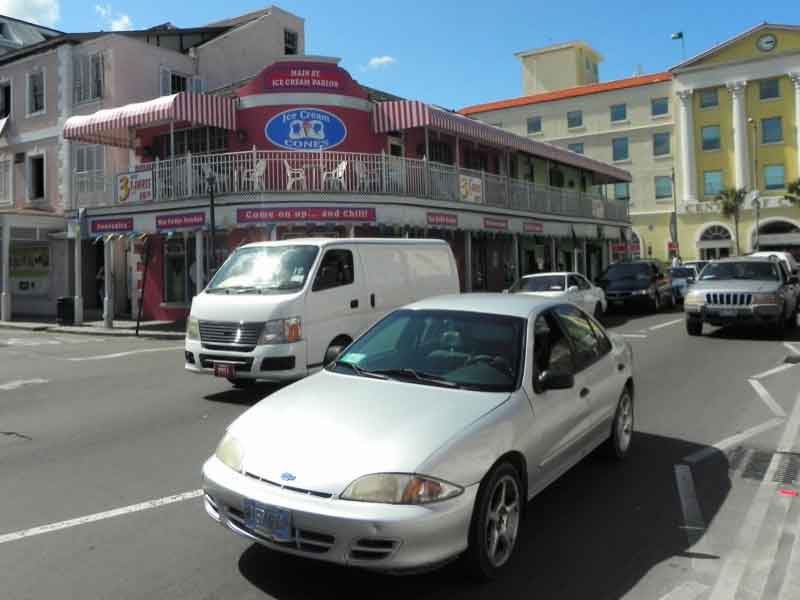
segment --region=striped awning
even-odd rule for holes
[[[236,130],[236,107],[235,100],[228,97],[182,92],[173,95],[160,97],[147,101],[98,111],[90,115],[69,117],[64,126],[64,138],[88,143],[108,145],[128,148],[133,146],[133,136],[131,130],[138,127],[153,126],[171,122],[186,122],[232,130]]]
[[[465,137],[486,144],[527,153],[534,156],[568,165],[594,173],[594,183],[631,182],[631,176],[627,171],[556,146],[527,138],[465,116],[417,101],[388,101],[374,105],[372,114],[373,132],[380,133],[423,127],[428,127]]]

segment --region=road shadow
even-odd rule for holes
[[[646,307],[639,307],[633,306],[621,308],[613,308],[610,306],[601,319],[602,324],[608,328],[620,327],[629,323],[634,323],[638,320],[643,319],[657,315],[683,314],[682,306],[674,306],[667,309],[663,309],[656,314]]]
[[[656,565],[680,556],[693,556],[689,550],[674,468],[683,458],[707,446],[655,435],[638,434],[629,460],[619,463],[591,455],[528,504],[516,553],[503,576],[489,584],[475,584],[457,561],[434,573],[395,577],[283,555],[254,543],[240,556],[239,569],[244,577],[263,592],[279,600],[326,600],[333,597],[397,599],[422,598],[527,599],[532,597],[554,599],[590,598],[596,600],[621,598]],[[727,457],[717,453],[704,462],[697,493],[706,524],[713,520],[729,493],[730,483]],[[702,556],[707,560],[720,560],[714,556]]]
[[[257,382],[244,388],[236,388],[231,385],[229,389],[204,396],[204,399],[209,401],[251,406],[289,384],[283,384],[264,382]]]
[[[718,328],[714,328],[709,331],[709,325],[706,326],[707,337],[712,339],[725,340],[766,341],[774,342],[775,341],[800,342],[800,326],[796,326],[782,334],[778,334],[776,330],[772,327],[764,325],[731,325]]]

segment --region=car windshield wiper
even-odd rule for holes
[[[344,366],[348,367],[355,373],[360,376],[371,377],[371,378],[384,380],[388,379],[388,376],[378,372],[375,372],[363,369],[359,367],[354,363],[349,362],[341,360],[337,360],[332,364],[337,367]]]
[[[424,372],[419,372],[411,368],[396,368],[392,369],[380,369],[371,372],[383,375],[393,378],[408,379],[412,379],[423,383],[427,383],[444,387],[455,388],[461,387],[458,383],[445,379],[436,375]]]

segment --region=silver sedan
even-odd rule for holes
[[[279,551],[336,563],[386,571],[418,570],[438,566],[462,554],[474,574],[490,579],[503,569],[514,551],[525,503],[600,445],[611,457],[622,458],[629,452],[633,428],[633,362],[630,344],[606,331],[594,318],[571,304],[523,295],[480,294],[441,297],[422,301],[391,313],[359,338],[320,373],[278,391],[248,410],[229,427],[216,452],[203,467],[206,513],[236,534]]]

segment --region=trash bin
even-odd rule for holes
[[[74,307],[74,297],[59,297],[57,300],[57,323],[62,326],[67,325],[73,325],[75,320]]]

